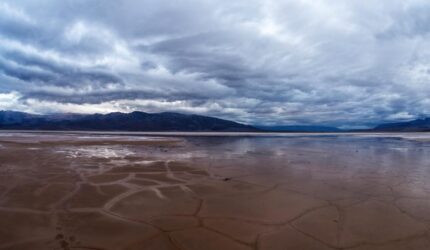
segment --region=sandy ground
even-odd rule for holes
[[[0,249],[17,250],[85,249],[102,250],[219,250],[232,249],[287,250],[340,249],[363,250],[430,250],[430,143],[425,140],[426,134],[416,134],[412,136],[348,135],[244,136],[180,136],[171,134],[167,137],[107,134],[27,133],[2,133],[0,135]]]

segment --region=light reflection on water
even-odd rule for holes
[[[262,167],[280,165],[300,158],[300,161],[307,160],[311,161],[317,166],[324,167],[343,166],[348,169],[357,170],[361,168],[373,168],[379,171],[396,171],[403,174],[413,174],[419,172],[424,172],[430,177],[430,143],[392,138],[372,137],[368,136],[362,137],[340,135],[342,136],[318,137],[282,137],[266,138],[262,137],[208,138],[203,137],[187,139],[192,146],[186,149],[190,153],[197,151],[201,154],[211,158],[213,164],[229,162],[243,166],[247,164]]]
[[[83,157],[88,158],[123,158],[130,155],[132,155],[135,153],[126,148],[118,146],[91,146],[89,147],[75,147],[63,148],[55,152],[60,153],[64,153],[68,156],[66,157],[75,158]]]
[[[123,158],[137,154],[142,157],[146,157],[148,161],[181,160],[191,161],[201,159],[210,160],[213,165],[229,161],[233,164],[249,165],[259,165],[282,164],[282,162],[291,162],[295,155],[305,158],[312,158],[320,160],[320,165],[342,165],[357,168],[367,165],[372,165],[378,169],[394,167],[411,170],[419,168],[423,171],[427,171],[430,161],[430,143],[426,140],[430,137],[430,133],[397,133],[377,134],[373,133],[329,134],[282,134],[278,133],[267,134],[231,133],[212,133],[153,133],[154,137],[149,133],[77,133],[63,132],[37,133],[14,133],[0,132],[0,148],[13,136],[14,141],[26,142],[52,141],[59,142],[63,141],[68,142],[75,141],[96,142],[95,145],[66,146],[56,149],[56,152],[67,154],[71,158],[83,157],[88,158]],[[145,146],[124,144],[124,142],[141,141],[166,140],[184,142],[184,144],[174,147]],[[97,145],[107,140],[114,142],[108,145]],[[259,164],[264,160],[267,164]]]

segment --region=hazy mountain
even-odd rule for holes
[[[430,118],[424,118],[406,122],[390,123],[382,124],[377,126],[372,130],[374,131],[399,132],[421,132],[430,131]]]
[[[75,114],[63,114],[37,115],[20,112],[8,111],[0,111],[0,129],[15,129],[38,130],[90,130],[113,131],[230,131],[247,132],[260,131],[257,128],[250,126],[226,120],[205,116],[165,112],[166,113],[151,113],[139,112],[125,113],[93,114],[89,115]]]
[[[340,132],[341,130],[335,127],[310,125],[309,126],[305,125],[287,125],[285,126],[255,126],[258,128],[269,131],[284,132]]]
[[[148,113],[135,111],[131,113],[122,113],[118,112],[106,114],[94,114],[86,115],[82,114],[64,113],[44,115],[39,115],[13,111],[0,111],[0,129],[33,130],[89,130],[94,131],[98,130],[103,131],[187,131],[191,132],[196,131],[254,132],[263,131],[288,132],[341,132],[343,131],[335,127],[311,125],[311,126],[296,125],[278,126],[252,126],[212,117],[197,115],[193,115],[169,112],[159,113]],[[426,118],[406,122],[388,123],[379,125],[372,129],[360,130],[353,130],[360,132],[371,131],[378,132],[417,132],[430,131],[430,118]]]
[[[39,117],[40,116],[21,112],[9,111],[0,111],[0,124],[3,125],[9,125],[22,123],[26,121],[28,121],[32,119],[38,119]]]

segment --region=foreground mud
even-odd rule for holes
[[[254,137],[153,137],[77,134],[32,134],[0,133],[0,249],[17,250],[81,249],[120,250],[217,250],[226,249],[295,250],[340,249],[363,250],[430,249],[430,143],[381,137],[344,135],[340,136]]]

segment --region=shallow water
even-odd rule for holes
[[[428,133],[388,134],[281,134],[228,133],[224,134],[204,133],[162,133],[16,132],[0,132],[0,249],[197,249],[356,249],[430,249],[430,145]]]

